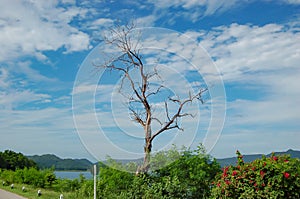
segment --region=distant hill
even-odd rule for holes
[[[86,159],[62,159],[52,154],[47,154],[45,155],[41,155],[27,156],[27,157],[35,162],[36,162],[37,166],[42,169],[55,167],[55,170],[90,170],[92,167],[93,163]],[[236,157],[231,157],[229,158],[217,159],[221,166],[222,167],[230,165],[236,165],[237,159]],[[300,151],[293,150],[289,150],[284,152],[275,152],[276,155],[289,154],[293,158],[299,158],[300,160]],[[243,155],[243,158],[245,162],[251,162],[255,160],[256,159],[261,158],[263,154],[254,154],[252,155]],[[132,161],[137,162],[142,162],[142,159],[139,159],[135,160],[118,160],[118,162],[123,162],[121,163],[125,164]],[[272,153],[265,155],[270,158],[271,154]],[[107,161],[104,161],[104,165],[105,163]]]
[[[50,168],[54,167],[56,171],[57,170],[90,170],[93,164],[93,163],[86,159],[62,159],[52,154],[45,154],[47,155],[42,155],[26,156],[30,159],[37,163],[37,166],[42,169]]]
[[[236,165],[237,159],[236,157],[231,157],[229,158],[218,159],[216,160],[220,163],[221,167],[232,165]],[[279,155],[288,154],[293,158],[299,158],[300,160],[300,151],[297,151],[289,149],[288,151],[282,152],[275,152],[275,155]],[[243,155],[243,158],[244,162],[251,162],[255,160],[256,159],[261,158],[263,154],[254,154],[252,155]],[[269,154],[267,154],[266,157],[269,157],[273,154],[271,153]]]

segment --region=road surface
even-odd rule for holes
[[[0,189],[0,199],[27,199],[23,197],[9,192],[4,190]]]

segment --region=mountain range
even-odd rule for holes
[[[75,170],[77,171],[90,170],[93,164],[93,163],[86,159],[73,159],[67,158],[69,159],[64,159],[60,158],[55,155],[51,154],[47,154],[43,155],[40,155],[26,156],[30,159],[37,163],[37,166],[42,169],[53,168],[56,170]]]
[[[231,157],[229,158],[218,159],[216,160],[220,163],[221,167],[232,165],[235,165],[237,161],[237,157]],[[273,154],[272,153],[265,155],[266,154],[259,154],[243,155],[243,158],[244,162],[251,162],[255,160],[256,159],[260,158],[264,155],[267,157],[269,157]],[[288,154],[293,158],[299,158],[300,160],[300,151],[297,151],[295,150],[290,149],[284,152],[274,152],[275,155],[281,155]]]
[[[50,168],[54,168],[56,170],[90,170],[93,164],[95,164],[86,159],[64,159],[60,158],[55,155],[51,154],[45,154],[47,155],[42,155],[26,156],[30,159],[37,163],[38,167],[42,169]],[[217,159],[221,166],[222,167],[230,165],[235,165],[237,161],[237,157],[231,157],[227,158]],[[299,158],[300,160],[300,151],[290,149],[284,152],[275,152],[275,155],[289,154],[292,158]],[[250,155],[243,155],[243,158],[245,162],[250,162],[262,157],[263,154],[252,154]],[[266,155],[266,157],[270,157],[271,153]],[[126,160],[126,162],[130,162],[129,160]],[[137,160],[132,160],[132,161],[136,161]],[[126,163],[122,161],[121,161],[121,162]]]

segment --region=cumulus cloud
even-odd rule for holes
[[[89,36],[85,33],[71,26],[70,23],[75,16],[85,16],[85,10],[74,7],[58,7],[58,1],[31,1],[15,0],[13,1],[0,1],[0,8],[1,15],[0,22],[0,42],[2,46],[0,53],[0,61],[5,61],[27,55],[34,56],[39,59],[43,59],[47,58],[43,55],[43,51],[53,50],[57,50],[60,48],[66,48],[67,52],[85,50],[89,48]]]
[[[215,28],[215,30],[207,32],[202,36],[202,41],[200,42],[208,51],[213,58],[216,59],[216,63],[222,71],[224,79],[230,81],[238,81],[240,80],[245,81],[245,77],[248,77],[258,72],[279,70],[291,68],[296,68],[300,60],[300,50],[297,45],[300,41],[300,33],[293,28],[287,25],[269,24],[262,26],[232,24],[229,26],[223,26]]]
[[[113,22],[113,20],[108,18],[99,18],[92,22],[92,24],[91,28],[95,29],[99,27],[97,26],[104,26],[102,25],[112,24]]]
[[[221,26],[209,31],[189,32],[188,35],[199,39],[200,43],[208,52],[212,56],[221,72],[227,88],[226,92],[229,96],[234,95],[236,99],[227,101],[227,118],[222,135],[213,153],[222,154],[222,150],[231,151],[233,156],[236,149],[243,149],[249,153],[263,152],[267,153],[272,152],[267,150],[274,150],[274,144],[267,146],[272,135],[272,142],[277,144],[281,147],[275,150],[286,150],[286,147],[296,148],[296,144],[293,141],[295,134],[295,129],[299,129],[299,108],[300,88],[297,79],[300,78],[299,64],[300,60],[300,51],[298,45],[300,42],[300,35],[298,30],[294,23],[282,24],[267,24],[263,26],[232,24],[228,26]],[[279,144],[286,135],[286,145]],[[255,141],[259,138],[259,142]],[[277,138],[274,138],[275,133]]]

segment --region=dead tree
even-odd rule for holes
[[[103,38],[106,44],[118,49],[121,53],[121,56],[113,57],[109,57],[102,66],[96,65],[96,67],[103,67],[107,70],[118,72],[122,74],[120,89],[121,95],[125,80],[128,81],[131,90],[133,94],[129,95],[123,94],[128,100],[128,107],[131,113],[132,119],[143,127],[145,143],[144,148],[144,160],[142,165],[138,168],[137,173],[147,173],[150,167],[150,158],[153,140],[159,135],[172,129],[177,129],[183,131],[183,128],[179,125],[178,120],[183,117],[188,116],[194,116],[189,113],[184,113],[183,108],[189,103],[191,103],[195,100],[199,100],[203,103],[202,97],[203,93],[207,91],[207,88],[200,88],[196,93],[192,94],[189,91],[187,98],[184,99],[169,97],[164,101],[165,122],[153,115],[153,107],[149,98],[158,94],[165,87],[161,85],[157,86],[150,85],[153,77],[160,77],[159,73],[155,68],[151,70],[146,69],[140,52],[139,39],[134,39],[131,33],[135,28],[134,24],[123,26],[118,26],[110,30],[108,35]],[[171,112],[169,109],[169,103],[173,103],[177,106],[176,111]],[[158,122],[160,127],[154,131],[152,130],[153,122]],[[138,79],[134,78],[132,74],[133,69],[138,72]]]

